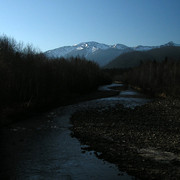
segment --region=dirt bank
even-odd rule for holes
[[[114,96],[118,94],[120,92],[110,91],[98,91],[99,90],[86,94],[72,94],[64,95],[64,97],[60,99],[57,98],[57,102],[52,103],[52,102],[41,103],[37,103],[36,105],[32,103],[27,107],[26,105],[22,104],[17,104],[10,107],[5,107],[7,108],[0,109],[0,128],[6,125],[8,125],[21,120],[25,120],[29,117],[33,116],[37,116],[40,113],[52,110],[53,109],[62,106],[79,103],[80,102],[91,100],[101,98]]]
[[[81,112],[76,112],[71,119],[73,126],[72,128],[73,136],[78,137],[83,144],[91,145],[89,148],[103,153],[97,154],[99,157],[114,163],[118,165],[119,169],[137,177],[141,179],[180,179],[180,99],[166,98],[168,99],[158,100],[134,109],[125,108],[121,105],[116,106],[116,108],[105,110],[92,109]]]

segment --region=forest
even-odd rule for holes
[[[79,57],[74,58],[72,57],[67,59],[63,58],[48,58],[41,52],[36,49],[31,45],[23,45],[23,43],[19,43],[15,40],[6,36],[1,36],[0,39],[0,115],[0,120],[5,116],[12,114],[11,111],[19,112],[33,110],[38,111],[45,108],[53,107],[63,105],[72,99],[87,93],[97,90],[98,86],[101,85],[110,83],[114,80],[119,80],[140,88],[154,95],[160,94],[164,96],[169,95],[179,97],[180,95],[180,61],[167,57],[162,61],[151,60],[145,61],[141,61],[141,63],[138,67],[123,69],[102,69],[95,63]]]
[[[122,80],[125,82],[140,88],[154,96],[160,95],[166,97],[167,95],[170,96],[180,97],[180,61],[174,60],[170,58],[166,57],[163,62],[157,62],[156,60],[150,61],[141,62],[141,63],[138,67],[132,68],[126,72],[121,76]]]
[[[60,105],[67,101],[71,98],[78,95],[96,90],[98,86],[106,83],[110,83],[111,79],[104,73],[102,71],[96,63],[88,61],[84,59],[80,58],[71,58],[67,59],[61,58],[54,58],[48,59],[45,55],[34,48],[30,45],[23,46],[23,43],[18,43],[12,38],[5,36],[1,36],[0,39],[0,109],[1,117],[4,112],[6,113],[12,109],[24,109],[37,108],[45,106],[50,106],[56,104]]]

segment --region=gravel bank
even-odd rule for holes
[[[77,112],[72,116],[71,121],[73,125],[72,130],[72,135],[80,139],[83,144],[91,145],[85,150],[92,149],[102,153],[97,153],[98,157],[114,163],[118,165],[119,169],[137,177],[141,179],[180,179],[180,99],[166,98],[168,99],[158,100],[134,109],[125,108],[121,105],[119,105],[114,108],[106,110],[92,109],[81,112]]]

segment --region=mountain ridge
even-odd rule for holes
[[[149,61],[150,60],[159,62],[165,60],[165,59],[179,61],[180,59],[180,46],[162,46],[159,48],[157,48],[146,51],[134,51],[127,53],[122,54],[111,61],[104,66],[104,68],[110,69],[117,68],[130,68],[138,66],[141,62]]]
[[[94,61],[100,65],[100,66],[104,66],[117,57],[122,54],[133,51],[147,51],[153,49],[162,47],[167,46],[180,46],[179,44],[175,44],[175,43],[171,41],[163,45],[155,46],[145,46],[139,45],[134,47],[130,47],[123,44],[119,44],[109,45],[103,43],[99,43],[95,41],[91,41],[87,42],[82,42],[78,44],[75,44],[71,46],[64,46],[50,50],[49,50],[43,53],[49,58],[56,57],[54,58],[66,57],[64,58],[80,56],[84,57],[89,60]]]

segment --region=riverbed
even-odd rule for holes
[[[158,99],[155,99],[141,106],[137,105],[138,102],[144,103],[143,102],[142,98],[137,101],[138,93],[136,92],[131,93],[131,89],[121,91],[119,95],[119,102],[116,106],[112,106],[102,109],[95,108],[77,112],[71,117],[73,136],[79,139],[84,144],[88,144],[90,148],[83,148],[86,150],[95,150],[102,153],[96,155],[99,157],[117,165],[121,171],[124,171],[140,179],[147,179],[151,180],[156,179],[167,179],[180,180],[180,128],[180,99],[174,97],[170,97]],[[118,101],[115,96],[111,98],[114,102]],[[127,99],[132,99],[128,105]]]
[[[2,128],[0,133],[1,143],[1,155],[0,159],[1,163],[0,179],[36,180],[43,179],[73,179],[82,180],[86,179],[103,180],[118,180],[133,179],[133,177],[124,172],[120,172],[118,168],[115,165],[96,157],[98,152],[92,151],[84,151],[83,149],[87,145],[81,145],[78,139],[71,136],[71,129],[70,118],[75,111],[80,111],[88,109],[95,109],[104,110],[117,105],[118,104],[122,104],[126,107],[134,108],[134,107],[142,105],[150,101],[150,100],[146,98],[137,92],[131,89],[127,89],[120,92],[119,95],[112,97],[98,99],[58,108],[50,112],[42,114],[36,117],[30,118],[25,122],[21,121],[7,127]],[[123,86],[120,84],[111,84],[113,85],[100,87],[100,90],[106,91],[115,86]]]

